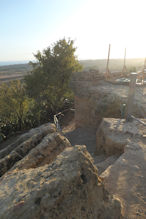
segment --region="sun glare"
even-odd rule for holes
[[[146,51],[145,40],[146,36],[145,31],[145,1],[141,0],[140,1],[124,0],[120,1],[114,0],[104,0],[100,1],[94,0],[89,0],[85,2],[83,7],[78,10],[74,16],[70,17],[63,25],[58,28],[52,38],[56,38],[57,40],[58,35],[72,37],[76,42],[76,46],[78,47],[77,54],[80,59],[91,59],[106,58],[109,42],[111,45],[111,58],[122,58],[124,55],[124,49],[127,48],[127,58],[137,58],[146,56]],[[44,48],[48,41],[46,37]]]

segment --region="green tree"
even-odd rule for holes
[[[17,125],[19,130],[20,130],[23,128],[24,122],[30,109],[33,104],[33,100],[27,97],[25,90],[24,84],[19,81],[13,81],[9,83],[3,83],[0,87],[0,106],[1,104],[0,111],[0,117],[1,123],[7,124],[8,123],[13,123]]]
[[[33,69],[30,74],[25,77],[26,86],[26,90],[28,91],[29,96],[35,98],[36,103],[36,107],[40,108],[48,112],[52,111],[53,112],[57,111],[63,104],[64,99],[70,95],[69,82],[72,73],[81,70],[82,68],[77,59],[75,55],[76,48],[74,46],[74,40],[69,40],[63,39],[58,41],[51,46],[46,49],[41,53],[39,50],[35,56],[37,62],[32,63]]]

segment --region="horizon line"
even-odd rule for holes
[[[6,61],[0,61],[0,66],[14,65],[19,64],[29,64],[30,61],[36,62],[34,61],[36,60],[10,60]],[[94,59],[88,58],[90,59],[77,59],[80,61],[90,61],[103,60],[107,60],[107,58],[100,58]],[[126,60],[135,59],[145,59],[145,57],[139,57],[135,58],[126,58]],[[110,58],[110,60],[122,60],[125,58]]]

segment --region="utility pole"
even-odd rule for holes
[[[106,68],[106,78],[107,80],[110,76],[109,65],[110,51],[111,45],[109,44],[108,56]]]
[[[131,116],[133,111],[134,105],[134,99],[135,93],[136,83],[137,73],[133,72],[132,72],[130,76],[129,91],[128,95],[127,108],[127,112],[126,121],[130,121]]]

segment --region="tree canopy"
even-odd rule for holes
[[[3,83],[0,87],[0,101],[1,105],[0,110],[0,123],[8,124],[9,123],[17,124],[19,130],[21,130],[23,128],[24,122],[29,112],[31,107],[33,104],[33,100],[28,97],[27,98],[26,92],[24,86],[24,84],[19,81],[13,81],[9,83]]]
[[[1,85],[0,88],[0,102],[1,106],[0,111],[0,141],[4,138],[3,135],[8,136],[11,132],[19,130],[24,130],[28,128],[34,127],[43,123],[50,121],[53,117],[53,115],[64,109],[67,102],[67,106],[71,106],[71,101],[65,101],[73,99],[73,95],[69,87],[69,81],[72,73],[78,71],[82,68],[77,59],[75,55],[76,48],[74,46],[74,40],[69,40],[63,39],[58,41],[51,46],[41,52],[39,51],[35,54],[36,62],[31,62],[32,67],[32,71],[26,76],[25,75],[24,81],[16,81]]]
[[[25,80],[27,85],[27,89],[32,97],[34,97],[40,101],[40,99],[44,99],[42,98],[47,95],[46,92],[53,93],[54,97],[60,93],[59,98],[65,94],[67,92],[69,83],[70,77],[73,72],[78,71],[82,68],[77,59],[74,53],[75,53],[76,49],[73,44],[74,44],[74,41],[69,39],[70,40],[63,39],[58,41],[51,46],[44,50],[42,53],[39,50],[35,55],[36,61],[35,63],[31,63],[33,67],[33,69],[30,75],[26,76]]]

